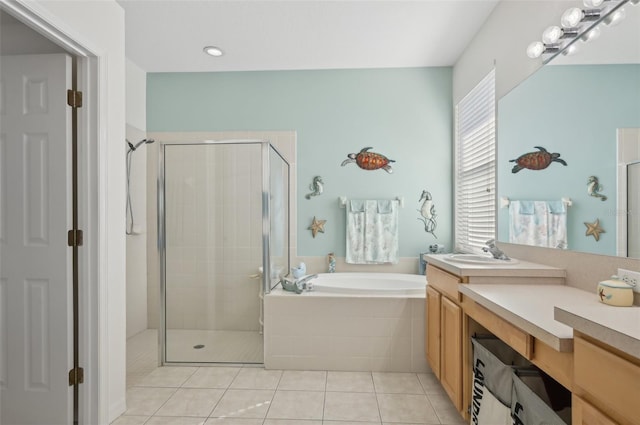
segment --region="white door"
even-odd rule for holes
[[[72,312],[71,305],[72,249],[67,246],[67,232],[71,227],[71,190],[70,151],[71,108],[66,105],[66,90],[71,87],[71,58],[63,54],[47,55],[3,56],[0,61],[0,238],[1,242],[0,295],[0,348],[1,424],[70,424],[72,416],[72,388],[68,384],[68,373],[72,366]]]

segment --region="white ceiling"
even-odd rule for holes
[[[224,71],[372,68],[452,66],[500,0],[379,0],[375,1],[361,0],[350,1],[328,0],[238,0],[230,1],[208,0],[117,0],[125,10],[126,28],[126,56],[146,72],[201,72]],[[202,50],[205,45],[217,45],[226,53],[217,59],[204,54]]]

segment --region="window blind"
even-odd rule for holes
[[[465,252],[479,251],[487,240],[495,238],[496,221],[495,216],[496,201],[495,194],[495,107],[495,70],[493,70],[455,106],[455,175],[455,250]]]

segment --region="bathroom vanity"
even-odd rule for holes
[[[426,354],[428,362],[456,407],[467,420],[471,403],[472,361],[471,337],[475,334],[494,334],[566,388],[572,392],[573,424],[640,424],[640,408],[636,400],[640,391],[640,307],[616,308],[599,303],[595,294],[564,285],[564,270],[526,262],[497,266],[453,263],[442,256],[428,256],[426,312]]]

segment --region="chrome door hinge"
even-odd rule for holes
[[[81,230],[69,230],[68,233],[68,246],[72,247],[81,246],[83,245],[83,231]]]
[[[77,384],[81,384],[84,383],[84,372],[83,368],[79,367],[77,368],[71,369],[69,372],[69,386],[73,386]]]
[[[72,107],[74,108],[78,108],[82,107],[82,92],[80,91],[73,90],[69,89],[68,91],[67,89],[67,104]]]

